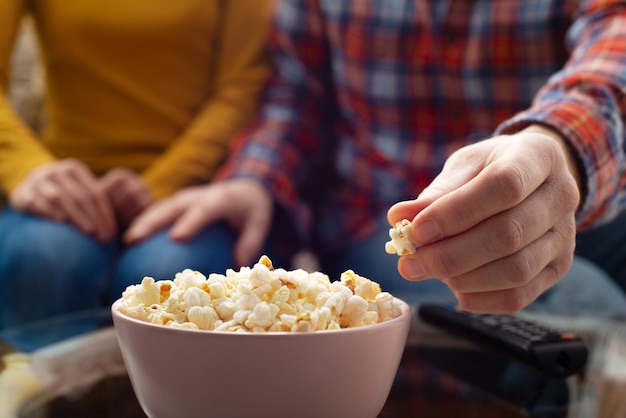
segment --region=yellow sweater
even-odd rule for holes
[[[163,197],[184,186],[208,181],[225,157],[233,134],[250,120],[256,109],[258,95],[271,68],[265,50],[271,0],[117,0],[95,1],[51,0],[0,0],[0,189],[10,192],[34,168],[54,160],[72,157],[83,161],[99,176],[114,167],[127,167],[138,171],[156,198]],[[46,71],[46,101],[47,123],[39,138],[21,121],[9,104],[7,94],[9,60],[21,17],[31,14],[37,29]]]

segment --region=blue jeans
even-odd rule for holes
[[[589,260],[601,268],[617,282],[624,292],[626,292],[626,211],[607,224],[578,234],[576,249],[576,254]]]
[[[126,286],[139,283],[144,276],[151,276],[158,280],[173,278],[177,272],[190,268],[207,274],[213,272],[222,273],[233,266],[232,253],[235,233],[223,224],[212,225],[188,242],[181,243],[170,241],[167,229],[137,245],[126,248],[115,242],[101,244],[70,226],[17,212],[8,209],[0,214],[0,330],[50,317],[107,306],[120,296]],[[339,253],[320,257],[320,269],[334,279],[342,272],[349,269],[380,283],[383,289],[411,303],[437,302],[454,304],[455,298],[445,285],[434,279],[421,282],[409,282],[402,278],[397,271],[397,256],[384,252],[384,244],[388,239],[388,225],[382,216],[377,233]],[[603,271],[583,259],[577,258],[570,271],[560,282],[530,305],[526,310],[548,312],[564,315],[585,315],[607,317],[626,316],[626,299],[623,293]],[[267,245],[264,251],[278,267],[291,267]]]
[[[190,268],[204,273],[217,272],[222,273],[233,265],[231,253],[235,235],[225,225],[219,224],[206,229],[193,239],[183,243],[170,241],[167,229],[139,244],[129,247],[122,246],[118,240],[102,244],[67,224],[54,222],[43,218],[5,209],[0,215],[0,329],[40,320],[53,316],[105,307],[121,296],[122,291],[129,285],[139,283],[145,275],[159,279],[172,279],[177,272]]]

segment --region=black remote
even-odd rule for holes
[[[565,378],[581,370],[587,360],[588,352],[586,343],[574,333],[557,331],[548,327],[515,315],[497,314],[476,314],[460,310],[450,305],[427,304],[418,306],[418,315],[425,322],[450,334],[470,341],[486,349],[498,352],[516,361],[534,368],[551,377]]]

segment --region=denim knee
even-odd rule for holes
[[[69,225],[7,210],[0,215],[0,328],[74,311],[95,308],[99,302],[99,292],[114,250],[108,246],[103,246]]]
[[[206,228],[190,240],[182,242],[172,241],[169,237],[169,230],[164,230],[156,234],[147,240],[126,249],[122,252],[115,269],[111,293],[111,301],[118,299],[127,286],[139,283],[146,275],[158,280],[174,279],[176,273],[186,269],[192,269],[207,275],[211,273],[225,273],[226,269],[234,267],[233,252],[236,235],[227,225],[220,223]]]
[[[624,293],[611,278],[602,270],[592,263],[585,259],[577,256],[568,272],[559,282],[542,294],[539,298],[524,310],[534,313],[545,313],[559,315],[610,318],[626,318],[626,297]]]

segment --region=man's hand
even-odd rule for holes
[[[259,182],[245,179],[234,179],[181,190],[170,197],[159,201],[152,205],[131,224],[124,237],[125,241],[130,244],[140,241],[168,226],[173,225],[170,233],[171,239],[183,241],[191,238],[208,225],[222,219],[232,227],[241,232],[236,244],[234,257],[239,266],[249,265],[259,253],[269,230],[273,207],[272,196]]]
[[[415,281],[435,277],[446,283],[455,294],[461,307],[474,312],[510,313],[520,310],[559,280],[571,266],[575,244],[575,214],[580,198],[576,180],[576,167],[560,137],[546,128],[532,127],[514,135],[496,137],[462,148],[449,158],[439,176],[413,201],[400,202],[389,210],[388,216],[391,226],[404,218],[412,220],[410,232],[412,241],[423,244],[414,254],[402,256],[398,263],[399,272],[407,279]]]
[[[124,168],[115,168],[106,173],[99,181],[102,188],[107,194],[119,223],[122,228],[126,227],[142,212],[154,201],[149,189],[138,174],[131,170]]]
[[[114,214],[106,193],[99,185],[97,180],[86,166],[79,161],[72,159],[66,159],[39,167],[27,176],[9,196],[10,205],[16,210],[34,214],[60,222],[66,222],[75,226],[83,232],[92,236],[102,242],[106,242],[114,237],[117,232],[117,226]]]

